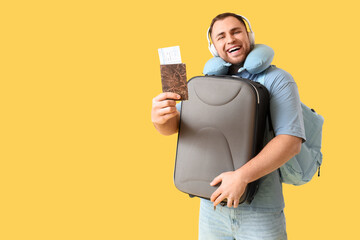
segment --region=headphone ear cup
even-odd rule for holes
[[[219,55],[216,49],[213,44],[210,44],[209,49],[211,53],[214,57],[219,57]]]
[[[255,39],[254,32],[248,32],[249,39],[251,47],[253,48],[255,44]]]

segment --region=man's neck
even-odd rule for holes
[[[228,74],[231,75],[235,75],[237,74],[239,69],[243,66],[243,63],[239,63],[241,64],[232,64],[229,68]]]

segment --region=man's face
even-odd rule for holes
[[[238,64],[243,62],[249,53],[251,49],[247,31],[245,25],[236,18],[231,16],[221,20],[216,21],[213,26],[211,35],[212,41],[220,57],[227,62],[234,64]]]

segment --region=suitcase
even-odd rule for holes
[[[199,76],[188,80],[188,88],[189,100],[182,102],[174,174],[174,184],[179,190],[190,195],[202,198],[209,199],[218,186],[210,186],[210,182],[221,173],[238,169],[255,156],[262,149],[267,116],[269,111],[269,94],[265,86],[250,80],[232,76]],[[240,199],[240,203],[246,202],[251,203],[258,187],[258,181],[249,184]]]

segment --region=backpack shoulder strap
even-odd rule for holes
[[[257,75],[257,77],[256,82],[257,82],[265,86],[265,80],[267,69],[263,71]],[[272,137],[276,136],[275,135],[275,133],[274,133],[271,119],[271,115],[270,110],[267,116],[268,120],[268,124],[269,130],[273,135]]]

